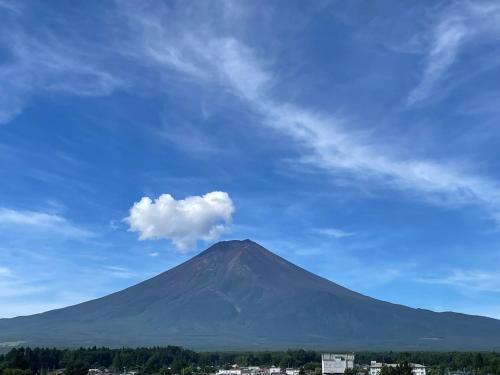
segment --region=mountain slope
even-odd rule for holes
[[[30,344],[67,346],[86,345],[130,346],[175,344],[201,348],[280,348],[293,347],[363,349],[500,349],[500,320],[454,313],[437,313],[384,302],[356,293],[298,267],[249,240],[220,242],[186,262],[149,280],[105,297],[69,307],[31,316],[0,320],[0,342],[15,341],[26,341]]]

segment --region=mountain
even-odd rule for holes
[[[220,242],[184,263],[151,279],[113,294],[80,304],[35,315],[0,320],[0,342],[25,342],[30,345],[81,346],[100,345],[113,346],[144,346],[173,344],[206,349],[274,349],[291,347],[345,349],[402,349],[448,350],[471,349],[500,350],[500,320],[449,312],[439,313],[380,301],[352,291],[307,271],[291,263],[249,240]]]

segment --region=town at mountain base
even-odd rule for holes
[[[0,342],[21,342],[31,346],[39,345],[64,347],[104,345],[114,347],[130,346],[179,345],[202,349],[278,349],[298,347],[320,349],[369,350],[500,350],[500,320],[451,312],[439,313],[385,302],[357,293],[307,271],[289,262],[250,240],[219,242],[182,264],[144,282],[110,295],[80,304],[35,315],[0,320]]]

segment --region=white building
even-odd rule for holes
[[[425,366],[420,364],[415,364],[414,363],[410,364],[412,367],[412,373],[415,375],[426,375],[426,368]]]
[[[248,367],[242,367],[241,370],[241,375],[258,375],[262,373],[263,371],[260,367],[256,366],[250,366]]]
[[[285,372],[286,374],[287,375],[299,375],[300,371],[299,369],[289,368],[287,368]]]
[[[281,369],[278,367],[270,367],[268,371],[269,375],[277,374],[281,374]]]
[[[234,369],[224,370],[225,369],[218,370],[217,375],[241,375],[241,369],[240,369],[232,368]]]
[[[399,365],[395,364],[391,364],[379,363],[375,361],[371,361],[369,369],[369,375],[379,375],[383,366],[390,367],[395,367]],[[426,367],[420,364],[410,363],[408,364],[412,367],[412,371],[413,375],[426,375]]]
[[[322,374],[331,375],[340,374],[344,374],[346,369],[353,369],[354,365],[354,354],[340,354],[322,353]]]

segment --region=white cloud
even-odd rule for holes
[[[351,232],[347,232],[340,229],[334,228],[318,228],[313,231],[317,233],[327,236],[337,238],[341,238],[354,236],[357,233]]]
[[[0,124],[7,123],[22,112],[26,104],[32,96],[44,93],[48,94],[53,93],[83,96],[105,96],[111,94],[115,89],[124,87],[123,81],[103,68],[97,61],[102,53],[92,49],[87,45],[79,46],[80,41],[71,39],[64,35],[55,34],[50,29],[41,29],[36,33],[24,31],[23,24],[30,22],[21,7],[14,7],[14,2],[2,2],[0,5],[12,10],[12,19],[3,18],[0,27],[0,45],[8,52],[9,58],[4,61],[0,68],[0,80],[2,87],[0,94]]]
[[[485,208],[497,221],[500,217],[500,188],[496,182],[469,173],[450,162],[436,162],[431,160],[409,159],[399,156],[399,152],[393,147],[384,147],[385,145],[372,140],[364,134],[351,134],[343,129],[343,121],[292,106],[272,106],[267,109],[268,120],[276,128],[287,133],[303,145],[304,155],[301,162],[315,166],[336,176],[341,175],[359,182],[377,182],[377,186],[385,186],[412,194],[421,199],[440,204],[453,206],[475,204]]]
[[[458,269],[453,271],[449,274],[441,277],[433,277],[419,278],[415,281],[428,284],[437,284],[453,286],[463,290],[483,292],[500,292],[500,271],[469,270],[462,270]]]
[[[483,1],[467,2],[452,3],[453,4],[445,8],[439,16],[438,22],[433,28],[430,38],[430,46],[426,57],[426,61],[421,80],[408,96],[407,101],[410,105],[423,100],[430,96],[437,83],[441,80],[458,57],[461,50],[467,43],[479,37],[485,40],[484,36],[487,34],[500,35],[500,4],[495,1]]]
[[[119,229],[119,224],[118,222],[114,220],[110,220],[109,223],[109,228],[113,231],[115,231]]]
[[[208,19],[191,20],[192,14],[175,17],[168,7],[155,6],[154,10],[145,6],[136,7],[129,3],[120,3],[118,7],[124,7],[121,20],[126,20],[130,37],[125,44],[108,46],[115,58],[123,57],[167,78],[174,76],[199,84],[217,85],[238,97],[260,116],[262,124],[293,139],[300,149],[302,156],[299,162],[311,165],[331,175],[372,187],[382,186],[405,192],[421,199],[447,205],[478,205],[490,213],[496,220],[500,222],[500,189],[497,182],[475,174],[450,161],[413,158],[397,147],[377,138],[369,132],[361,133],[353,131],[347,118],[318,112],[295,104],[278,100],[274,97],[272,89],[278,74],[267,59],[262,59],[257,52],[233,36],[217,34]],[[24,35],[17,30],[8,39],[18,61],[3,66],[0,76],[11,77],[5,82],[13,87],[6,91],[10,97],[1,103],[16,102],[5,106],[10,111],[20,111],[24,103],[24,93],[31,92],[34,82],[43,82],[42,87],[82,95],[107,95],[121,85],[121,81],[104,70],[91,57],[81,54],[52,36],[43,42]],[[468,2],[446,8],[432,35],[428,60],[420,88],[415,88],[415,97],[428,95],[428,91],[454,61],[460,48],[469,38],[499,28],[500,6],[493,2]],[[231,14],[238,14],[232,4]],[[14,115],[6,113],[4,120]],[[2,120],[2,107],[0,107],[0,123]]]
[[[16,210],[5,208],[0,208],[0,226],[9,227],[34,229],[43,233],[56,233],[65,237],[76,238],[80,238],[81,239],[95,236],[95,234],[85,229],[79,227],[71,223],[65,218],[57,214],[33,211],[25,210]]]
[[[216,36],[208,30],[198,36],[180,37],[175,40],[163,28],[163,22],[155,15],[147,14],[136,15],[141,25],[145,26],[139,42],[145,45],[167,45],[189,66],[203,72],[202,82],[216,83],[238,96],[261,116],[263,124],[294,139],[301,149],[302,157],[298,162],[312,165],[329,174],[370,187],[382,186],[405,192],[413,196],[433,203],[451,206],[478,205],[487,211],[496,221],[500,221],[500,188],[496,182],[470,173],[452,162],[409,158],[404,151],[377,139],[369,132],[362,133],[349,130],[349,120],[330,114],[323,114],[292,104],[278,101],[270,95],[270,88],[276,74],[263,63],[252,49],[234,38]],[[172,70],[190,75],[190,69],[180,69],[177,63],[150,55],[145,59],[151,59],[166,72]]]
[[[0,278],[4,277],[8,277],[12,276],[12,272],[9,268],[1,266],[0,267]]]
[[[16,276],[10,268],[4,266],[0,266],[0,298],[4,298],[22,296],[35,294],[41,291],[45,290],[45,287],[38,285],[31,285],[20,279]]]
[[[191,196],[184,199],[176,200],[169,194],[163,194],[153,201],[148,197],[144,197],[131,208],[129,216],[126,220],[130,226],[130,230],[140,234],[139,239],[170,239],[179,250],[186,250],[192,248],[199,239],[208,241],[217,239],[220,235],[227,231],[234,211],[233,202],[226,192],[214,191],[201,196]]]
[[[136,274],[131,271],[127,268],[118,266],[105,266],[104,269],[107,273],[115,277],[120,278],[125,278],[125,279],[129,278],[133,278],[137,276]]]
[[[161,70],[165,74],[169,73],[165,68],[184,75],[200,83],[221,83],[235,94],[247,99],[254,99],[261,94],[263,87],[269,85],[271,77],[258,65],[252,63],[254,58],[252,49],[230,36],[224,37],[218,37],[213,34],[212,30],[201,21],[195,27],[185,23],[185,20],[174,20],[168,23],[164,22],[165,18],[172,18],[171,11],[158,5],[153,14],[147,11],[145,6],[138,10],[135,6],[130,8],[125,4],[123,13],[131,28],[136,45],[129,43],[123,47],[127,56],[133,56],[145,66],[154,67]],[[196,28],[197,32],[193,34],[190,30]]]
[[[22,5],[18,2],[7,0],[0,0],[0,8],[4,9],[10,12],[17,13],[15,14],[20,14],[22,9]]]
[[[159,252],[152,252],[148,254],[150,255],[149,256],[154,258],[155,257],[159,256]]]
[[[31,296],[47,290],[47,288],[43,286],[32,285],[25,283],[18,280],[0,279],[0,298],[16,297],[23,296]]]

